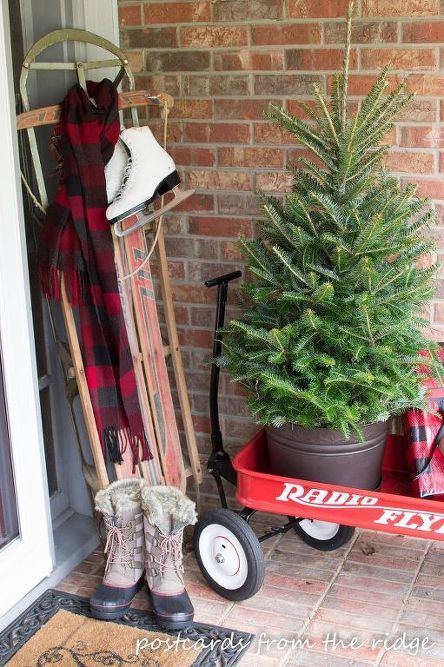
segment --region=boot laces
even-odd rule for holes
[[[104,552],[109,554],[108,555],[105,568],[105,575],[114,563],[126,567],[131,565],[131,553],[127,542],[127,538],[124,533],[128,531],[125,528],[117,526],[114,520],[110,521],[105,518],[105,525],[107,529],[107,537]]]
[[[167,535],[162,535],[162,539],[159,544],[160,548],[160,558],[153,557],[153,559],[159,567],[159,573],[162,579],[167,569],[176,571],[179,575],[185,571],[182,562],[182,552],[183,532],[169,534]]]
[[[115,201],[120,199],[123,195],[129,179],[132,168],[133,160],[131,155],[129,155],[128,159],[122,174],[122,180],[120,188],[114,200]]]

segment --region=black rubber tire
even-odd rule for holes
[[[324,540],[316,538],[310,535],[304,530],[300,524],[296,524],[293,529],[303,541],[310,546],[320,551],[332,551],[339,548],[348,542],[352,537],[356,529],[352,526],[340,525],[337,533],[331,538]]]
[[[263,552],[257,536],[245,520],[232,510],[221,508],[207,513],[197,522],[194,532],[194,549],[197,562],[204,577],[212,589],[224,598],[233,601],[241,601],[252,597],[262,586],[265,574],[265,564]],[[201,557],[200,550],[200,537],[204,529],[213,524],[219,524],[231,531],[239,541],[244,551],[248,568],[247,577],[242,586],[234,590],[225,588],[215,581],[207,571]]]

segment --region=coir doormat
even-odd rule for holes
[[[208,667],[237,665],[253,639],[253,635],[216,626],[197,623],[180,632],[166,632],[159,630],[152,615],[141,610],[131,610],[123,618],[113,622],[97,621],[91,617],[88,599],[50,589],[39,598],[9,626],[0,635],[0,665],[11,667],[43,667],[56,664],[60,667],[96,667],[101,664],[110,667]]]

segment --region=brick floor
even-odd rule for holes
[[[263,587],[253,598],[234,604],[219,596],[207,586],[198,568],[190,543],[186,544],[185,568],[187,587],[194,604],[196,620],[251,632],[257,636],[240,663],[242,667],[358,667],[366,665],[390,667],[437,667],[444,665],[444,544],[411,538],[367,531],[357,531],[350,543],[334,552],[319,552],[305,545],[296,534],[290,533],[272,538],[264,543],[266,574]],[[57,586],[62,590],[89,596],[101,577],[103,558],[100,552],[94,552]],[[274,524],[274,516],[259,514],[252,519],[252,526],[259,531]],[[133,606],[140,609],[150,609],[147,591],[143,589],[137,596]]]

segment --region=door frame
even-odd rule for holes
[[[19,158],[15,114],[8,7],[8,0],[1,0],[0,11],[0,98],[3,102],[0,117],[0,144],[2,148],[0,171],[2,194],[0,201],[0,329],[1,335],[5,392],[20,535],[0,551],[0,617],[53,571],[54,553],[46,478],[42,430],[39,402],[25,238]]]

